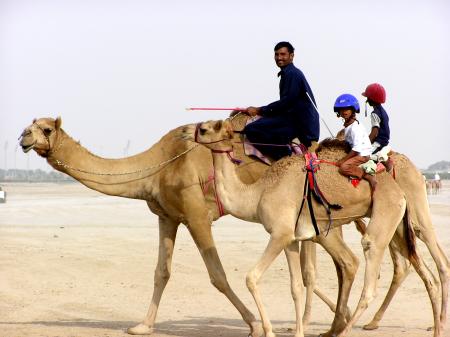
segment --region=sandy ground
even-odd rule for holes
[[[65,337],[127,336],[124,329],[137,323],[145,316],[153,288],[153,272],[156,264],[158,239],[157,218],[149,212],[144,202],[105,196],[77,184],[10,184],[1,185],[8,193],[7,203],[0,206],[0,337],[50,336]],[[236,309],[211,285],[201,258],[185,227],[181,226],[178,234],[173,263],[173,273],[162,299],[154,336],[218,337],[247,336],[248,330]],[[424,286],[415,272],[408,276],[377,331],[363,331],[360,326],[369,321],[384,297],[392,276],[392,265],[387,252],[383,263],[378,297],[373,301],[350,335],[377,337],[400,336],[416,337],[433,336],[427,329],[432,323],[431,310]],[[215,223],[213,232],[231,286],[249,308],[257,315],[257,310],[245,285],[245,276],[265,247],[268,236],[260,225],[243,222],[228,216]],[[289,278],[284,256],[280,256],[262,279],[261,286],[263,297],[278,336],[293,336],[294,308],[290,297]],[[446,182],[440,195],[429,197],[435,228],[446,253],[450,256],[450,182]],[[319,286],[333,299],[336,295],[336,278],[331,260],[323,250],[319,247]],[[319,299],[314,298],[312,324],[306,332],[306,336],[311,337],[327,330],[333,315]],[[345,236],[350,245],[363,261],[360,238],[353,226],[345,226]],[[362,261],[350,301],[351,308],[355,307],[362,287],[363,265]],[[425,253],[426,262],[431,266],[431,258]],[[443,335],[450,336],[450,327]]]

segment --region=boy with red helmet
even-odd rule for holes
[[[386,99],[386,92],[383,86],[377,83],[373,83],[368,85],[362,95],[367,98],[367,103],[374,108],[371,114],[371,122],[372,128],[369,137],[372,144],[372,152],[371,159],[382,162],[385,166],[388,172],[392,169],[392,163],[390,159],[388,159],[387,154],[390,150],[389,142],[390,138],[389,118],[385,110],[381,104],[385,103]]]
[[[351,145],[351,151],[344,157],[337,161],[337,166],[339,167],[339,171],[342,175],[356,177],[360,179],[363,178],[369,182],[373,192],[376,186],[376,178],[363,170],[360,165],[364,164],[369,160],[372,149],[370,141],[364,126],[360,124],[356,117],[356,113],[359,113],[359,103],[356,97],[350,94],[345,94],[338,96],[333,107],[338,117],[342,117],[344,119],[345,135],[345,140]]]

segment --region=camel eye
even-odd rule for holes
[[[206,129],[202,128],[200,128],[199,131],[200,135],[205,135],[207,131]]]
[[[47,136],[48,135],[52,132],[52,129],[50,128],[44,128],[44,132]]]

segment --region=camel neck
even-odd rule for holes
[[[147,199],[148,191],[146,187],[151,186],[153,178],[158,174],[161,169],[158,165],[161,157],[157,155],[162,151],[157,144],[148,150],[137,155],[125,158],[115,159],[106,159],[93,154],[79,144],[61,130],[60,139],[56,149],[51,153],[47,159],[48,163],[54,168],[59,171],[67,174],[88,187],[105,194],[143,200]]]
[[[214,152],[213,155],[213,159],[215,175],[215,182],[218,195],[226,211],[234,216],[247,221],[258,222],[258,219],[255,218],[255,212],[258,202],[257,196],[261,195],[259,191],[261,187],[261,183],[258,181],[252,184],[246,184],[241,181],[236,172],[236,165],[228,157],[225,153]]]

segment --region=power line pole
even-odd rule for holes
[[[8,145],[8,141],[5,141],[4,146],[4,153],[5,163],[4,161],[5,165],[5,175],[7,175],[7,153]]]

